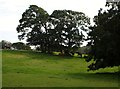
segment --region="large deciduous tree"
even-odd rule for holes
[[[62,52],[62,51],[68,55],[70,55],[71,52],[76,48],[80,47],[80,44],[81,46],[83,39],[84,41],[84,36],[82,32],[82,31],[86,31],[87,29],[86,30],[85,25],[86,27],[90,24],[90,20],[87,16],[86,17],[84,13],[74,11],[68,10],[55,10],[50,16],[50,20],[53,26],[54,30],[54,37],[55,37],[54,41],[57,45],[58,43],[58,47],[61,52]]]
[[[50,53],[54,51],[59,51],[67,54],[70,55],[70,52],[74,49],[78,47],[80,47],[80,45],[84,39],[84,35],[83,35],[82,31],[87,31],[86,29],[90,23],[90,19],[83,13],[69,10],[56,10],[50,15],[43,9],[35,5],[30,5],[29,9],[27,9],[22,15],[22,17],[19,21],[20,23],[17,28],[18,33],[20,33],[19,38],[20,39],[24,39],[25,36],[27,38],[27,42],[29,42],[29,44],[38,46],[39,48],[42,52],[46,52]]]
[[[17,37],[21,40],[24,39],[26,36],[27,40],[27,41],[30,45],[41,46],[41,50],[44,51],[45,51],[46,38],[47,28],[47,20],[49,15],[48,14],[45,10],[35,5],[30,5],[29,9],[26,10],[22,15],[22,17],[19,21],[20,24],[19,24],[17,28],[17,32],[21,34]]]
[[[92,41],[88,43],[90,44],[88,45],[91,45],[91,49],[92,49],[89,54],[87,61],[92,61],[90,60],[94,59],[94,62],[90,65],[88,66],[90,70],[96,70],[100,68],[111,67],[115,66],[119,66],[120,64],[120,3],[108,3],[105,5],[109,7],[110,8],[106,11],[102,11],[104,10],[100,9],[98,14],[99,15],[95,16],[94,20],[95,24],[94,27],[91,27],[91,33],[90,31],[89,36],[88,38]]]

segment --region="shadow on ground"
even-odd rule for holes
[[[114,73],[105,72],[101,73],[97,72],[99,73],[69,73],[68,76],[72,78],[81,79],[93,80],[104,81],[115,81],[119,83],[120,83],[120,79],[119,81],[120,77],[120,74],[118,72]]]

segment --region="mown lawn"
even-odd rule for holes
[[[85,60],[86,59],[74,57],[67,57],[57,56],[40,53],[28,51],[17,51],[3,50],[2,55],[3,77],[2,75],[3,81],[2,83],[3,87],[118,87],[119,85],[119,81],[118,83],[119,78],[118,74],[113,72],[117,72],[118,71],[118,67],[108,68],[98,70],[93,72],[93,71],[88,72],[87,69],[87,65],[89,65],[89,63],[86,63]]]

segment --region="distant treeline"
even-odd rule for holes
[[[30,45],[26,44],[22,42],[18,42],[12,43],[8,41],[4,40],[3,39],[0,43],[0,48],[3,49],[16,50],[28,50],[41,51],[39,48],[38,46],[37,48],[37,46],[32,49],[31,49]],[[75,52],[77,54],[81,57],[82,57],[82,54],[88,54],[90,50],[90,46],[83,46],[85,47],[80,47],[76,50],[74,52],[74,53],[73,53],[71,53],[74,57],[74,54]],[[54,52],[56,52],[55,50]],[[61,53],[60,52],[60,54],[61,54]]]
[[[3,39],[0,43],[0,47],[1,49],[5,49],[18,50],[31,50],[31,47],[28,45],[22,42],[11,43],[11,42],[4,40]]]

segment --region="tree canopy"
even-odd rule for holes
[[[3,39],[0,43],[0,48],[3,49],[10,49],[12,44],[11,42],[4,40]]]
[[[87,31],[87,29],[86,29],[90,23],[90,18],[85,15],[84,13],[80,12],[78,12],[70,10],[56,10],[50,15],[43,9],[42,8],[35,5],[30,5],[30,6],[22,15],[22,17],[19,21],[20,23],[17,28],[17,32],[21,34],[17,37],[21,40],[25,38],[27,38],[27,42],[31,45],[34,45],[39,47],[42,52],[50,53],[54,51],[58,51],[64,54],[70,55],[70,52],[77,48],[78,46],[79,48],[81,44],[84,39],[84,33],[83,35],[82,31]]]
[[[91,61],[93,58],[94,62],[88,66],[90,70],[96,70],[100,68],[111,67],[115,66],[119,66],[120,64],[120,40],[119,42],[120,38],[120,3],[106,3],[106,6],[110,8],[109,9],[104,11],[101,8],[99,11],[98,15],[94,17],[94,19],[95,25],[92,27],[90,27],[91,31],[89,34],[88,39],[91,40],[88,45],[90,45],[92,50],[90,51],[87,61]]]
[[[15,42],[17,43],[13,43],[12,46],[14,49],[19,50],[30,50],[31,49],[29,45],[27,45],[22,42]]]

